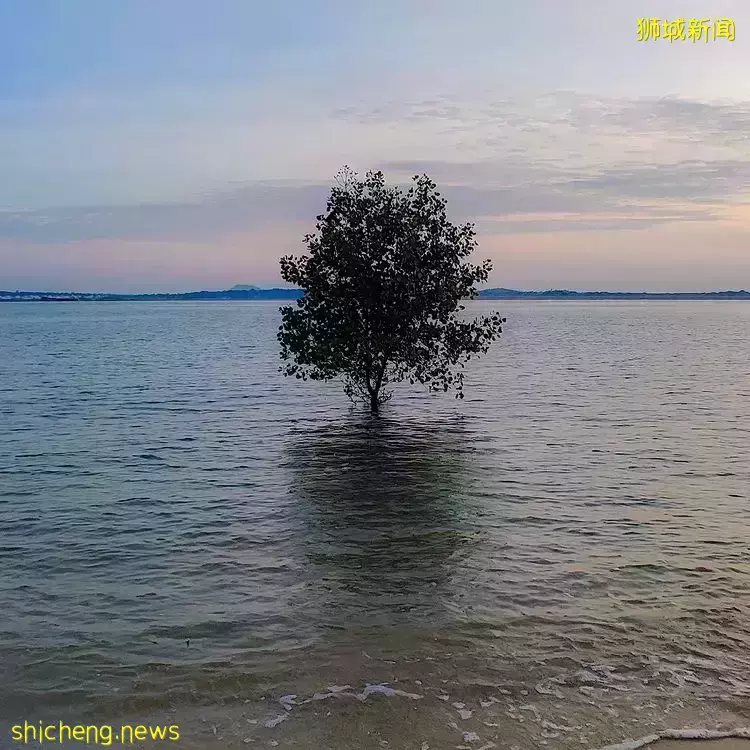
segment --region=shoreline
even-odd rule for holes
[[[638,739],[628,739],[616,744],[606,746],[599,750],[638,750],[648,746],[654,750],[680,750],[686,747],[707,750],[750,750],[750,728],[740,728],[732,730],[685,729],[678,730],[669,730],[656,734],[648,735]]]

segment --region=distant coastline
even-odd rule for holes
[[[0,302],[123,301],[235,300],[293,300],[303,296],[300,289],[271,288],[267,289],[240,285],[227,290],[172,293],[131,294],[18,291],[0,291]],[[677,293],[655,292],[576,291],[557,289],[541,291],[529,291],[501,288],[491,288],[479,290],[479,299],[507,299],[573,300],[590,299],[634,300],[750,300],[750,291],[681,292]]]

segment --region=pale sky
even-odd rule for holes
[[[254,0],[0,0],[0,289],[95,291],[174,291],[227,288],[237,283],[279,284],[278,257],[303,251],[302,238],[323,208],[335,172],[346,163],[357,170],[382,169],[391,181],[402,183],[424,171],[439,183],[454,220],[476,222],[479,242],[476,261],[488,256],[495,262],[490,287],[689,291],[750,288],[750,2],[746,0],[362,0],[278,0],[271,4]],[[637,42],[637,17],[734,20],[736,40]]]

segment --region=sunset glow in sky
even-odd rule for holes
[[[271,4],[245,0],[49,0],[42,5],[24,0],[0,0],[0,289],[95,291],[174,291],[227,288],[237,283],[279,285],[278,260],[281,254],[302,252],[302,238],[323,208],[334,173],[345,163],[359,171],[382,169],[390,180],[405,183],[413,173],[426,172],[438,182],[455,221],[476,221],[480,258],[494,259],[491,287],[690,291],[750,288],[750,2],[746,0],[523,0],[381,0],[374,2],[281,0]],[[637,17],[732,19],[736,24],[736,41],[636,41]]]

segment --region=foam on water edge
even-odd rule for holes
[[[599,750],[637,750],[659,741],[668,740],[710,740],[733,739],[745,739],[750,740],[750,728],[739,728],[731,730],[714,730],[702,728],[684,728],[679,730],[666,730],[662,732],[648,735],[638,739],[628,739],[622,742],[606,746]]]
[[[444,684],[437,690],[415,680],[422,692],[416,693],[393,687],[387,682],[366,682],[364,689],[355,688],[351,684],[331,685],[323,691],[317,691],[307,697],[301,697],[295,694],[284,695],[277,699],[287,715],[296,709],[311,703],[333,699],[349,699],[363,703],[373,694],[417,701],[430,697],[437,699],[447,710],[454,709],[456,718],[445,725],[461,733],[464,744],[454,746],[477,750],[496,747],[494,741],[457,722],[468,720],[487,709],[504,706],[506,716],[522,723],[525,716],[542,729],[538,740],[543,745],[581,728],[565,718],[564,725],[554,723],[532,702],[528,702],[529,692],[522,689],[518,702],[511,700],[509,690],[495,689],[507,701],[494,696],[475,699],[470,709],[465,702],[453,701]],[[601,746],[592,738],[591,750],[635,750],[663,741],[711,741],[729,739],[750,740],[750,727],[732,727],[732,722],[720,720],[712,722],[714,728],[687,726],[681,729],[659,729],[643,736]],[[551,678],[536,685],[536,693],[543,695],[551,695],[564,700],[565,696],[556,689],[565,682]],[[579,671],[577,675],[581,682],[598,682],[592,672],[584,673]],[[477,728],[499,729],[501,725],[497,722],[481,721]],[[269,727],[282,722],[287,716],[283,714],[264,726]],[[607,713],[617,716],[617,711],[608,708]],[[421,746],[429,748],[430,744],[424,741]],[[557,709],[565,708],[558,702]]]

